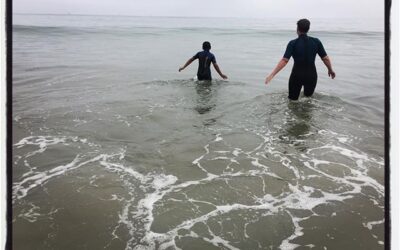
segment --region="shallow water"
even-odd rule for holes
[[[287,69],[266,88],[262,83],[267,69],[273,68],[292,32],[280,28],[264,31],[252,21],[232,22],[233,28],[222,26],[217,31],[199,30],[202,26],[198,19],[166,19],[148,18],[106,19],[108,25],[99,17],[48,17],[53,28],[43,27],[47,16],[19,16],[14,27],[13,140],[13,243],[15,249],[314,249],[384,249],[383,38],[383,33],[373,30],[358,34],[352,29],[343,33],[321,33],[336,68],[338,79],[328,80],[320,63],[319,68],[320,78],[314,98],[302,98],[297,102],[287,101]],[[195,71],[195,64],[178,75],[177,70],[202,41],[204,35],[210,35],[217,46],[215,53],[222,69],[232,79],[228,81],[198,82],[191,79]],[[360,47],[359,56],[366,59],[349,69],[353,47]],[[253,33],[247,32],[250,27],[258,27]],[[171,51],[173,43],[180,48]],[[267,55],[273,62],[264,62]],[[228,40],[226,48],[221,45]]]

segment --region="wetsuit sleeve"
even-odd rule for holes
[[[319,39],[318,42],[318,48],[317,52],[320,57],[323,58],[327,56],[327,54],[321,41]]]
[[[200,52],[196,53],[192,58],[193,59],[198,59],[199,57]]]
[[[286,50],[283,57],[289,60],[292,55],[293,51],[293,43],[291,42],[289,42],[287,46]]]
[[[211,59],[211,62],[215,64],[216,63],[216,59],[214,55],[213,55]]]

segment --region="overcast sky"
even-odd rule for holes
[[[306,17],[310,18],[325,17],[335,17],[346,18],[350,17],[363,18],[384,18],[384,0],[13,0],[13,13],[20,13],[88,14],[152,16],[174,16],[225,17],[253,17],[257,18],[280,17]]]

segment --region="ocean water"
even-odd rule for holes
[[[301,97],[298,102],[288,102],[287,97],[287,82],[293,60],[265,87],[264,80],[282,56],[289,40],[296,38],[296,19],[264,19],[87,16],[61,15],[13,15],[13,119],[12,232],[14,249],[329,249],[384,249],[384,43],[383,20],[346,20],[312,19],[310,35],[320,38],[332,60],[337,79],[328,79],[326,68],[318,57],[316,62],[319,78],[315,95],[311,98]],[[210,41],[219,66],[230,79],[224,82],[213,70],[214,81],[210,83],[196,81],[197,61],[180,73],[177,69],[199,50],[204,40]]]

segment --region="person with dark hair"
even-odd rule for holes
[[[222,73],[217,63],[214,55],[210,52],[211,46],[210,42],[206,41],[205,41],[202,46],[203,50],[197,53],[185,63],[185,65],[179,68],[179,72],[180,72],[193,62],[194,60],[199,59],[199,63],[198,67],[197,76],[198,80],[212,80],[210,67],[211,63],[212,63],[215,69],[218,73],[223,79],[227,79],[227,76]]]
[[[298,38],[290,41],[287,46],[286,50],[283,57],[272,72],[266,77],[265,84],[268,84],[272,79],[281,69],[285,67],[291,56],[295,60],[289,80],[289,94],[288,98],[291,100],[298,100],[302,88],[304,85],[304,95],[310,98],[313,94],[317,83],[317,72],[315,64],[315,59],[317,54],[319,55],[328,70],[328,76],[334,79],[336,75],[332,68],[331,62],[325,50],[321,41],[317,38],[306,35],[310,28],[310,21],[306,19],[302,19],[297,22],[297,30]]]

